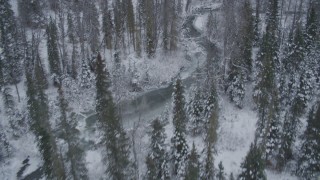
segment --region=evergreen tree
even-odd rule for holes
[[[218,166],[219,170],[218,168],[217,179],[218,180],[225,180],[226,179],[225,176],[224,168],[222,163],[221,160]]]
[[[172,138],[173,148],[174,173],[178,177],[182,177],[184,174],[188,153],[188,147],[186,143],[185,135],[186,131],[186,127],[187,119],[185,111],[185,99],[183,93],[184,92],[181,79],[179,77],[174,84],[173,101],[173,117],[174,133],[174,137]]]
[[[233,0],[223,0],[222,5],[222,9],[224,16],[224,22],[223,26],[224,30],[224,37],[223,41],[224,47],[224,58],[229,57],[231,50],[233,44],[236,36],[236,28],[235,9],[235,1]]]
[[[1,59],[0,66],[0,86],[6,84],[16,84],[20,82],[22,74],[22,62],[23,54],[22,49],[21,38],[19,30],[16,22],[12,8],[8,0],[0,0],[0,31],[1,34],[0,39],[0,61]]]
[[[80,80],[80,86],[83,88],[88,88],[90,87],[91,75],[89,67],[87,63],[88,62],[84,60],[86,59],[82,59],[81,69]]]
[[[243,106],[243,100],[245,96],[244,81],[244,75],[236,70],[234,70],[239,68],[241,67],[232,68],[235,69],[230,71],[234,71],[229,74],[228,79],[228,85],[227,92],[231,101],[235,103],[237,107],[242,108]],[[233,67],[236,65],[232,65]]]
[[[190,5],[192,2],[192,0],[187,0],[185,10],[187,13],[189,11]]]
[[[57,28],[55,23],[51,18],[50,21],[47,27],[47,36],[48,40],[47,40],[48,58],[50,70],[50,73],[55,76],[60,76],[61,74],[61,65],[59,56],[58,45],[58,39]]]
[[[185,106],[185,99],[184,94],[183,96],[184,90],[182,85],[182,81],[179,77],[174,84],[173,101],[173,122],[174,126],[180,134],[181,133],[186,133],[187,115],[186,117]]]
[[[296,115],[300,116],[304,113],[311,94],[310,88],[311,88],[310,80],[311,76],[307,75],[312,68],[309,64],[305,59],[306,50],[305,49],[305,42],[302,30],[300,24],[298,24],[295,30],[295,34],[293,40],[291,51],[289,56],[286,63],[287,67],[287,72],[289,75],[288,93],[288,103],[293,104],[297,113]]]
[[[56,142],[52,130],[50,126],[49,117],[49,110],[47,96],[45,95],[43,87],[38,83],[34,77],[39,76],[33,70],[32,66],[30,66],[30,62],[26,62],[27,69],[26,73],[27,81],[27,86],[28,106],[29,116],[31,120],[31,129],[34,133],[37,139],[37,143],[40,153],[41,151],[43,161],[44,163],[43,167],[46,177],[50,179],[65,179],[66,177],[65,171],[63,165],[63,163],[59,154]]]
[[[45,7],[46,4],[47,3],[41,0],[31,0],[33,1],[27,0],[18,0],[18,6],[19,16],[21,20],[22,25],[33,28],[41,28],[45,23],[45,17],[43,11]]]
[[[254,25],[254,19],[252,15],[253,11],[249,0],[246,0],[241,8],[239,21],[238,23],[239,29],[237,33],[237,38],[235,38],[235,43],[231,54],[230,73],[228,79],[228,88],[227,90],[231,101],[235,102],[238,107],[242,107],[242,103],[245,93],[244,86],[244,82],[250,77],[252,70],[252,49],[254,38],[254,31],[253,33]]]
[[[4,85],[4,81],[3,66],[3,62],[2,49],[0,49],[0,88],[1,90]]]
[[[135,22],[133,5],[132,0],[126,0],[122,3],[124,3],[124,5],[126,5],[127,14],[126,17],[127,17],[126,20],[127,27],[129,34],[130,39],[132,44],[135,50]]]
[[[157,172],[157,168],[155,164],[155,162],[152,158],[150,154],[146,157],[146,162],[145,162],[147,167],[146,178],[146,179],[151,180],[155,180],[159,179],[156,177],[158,176]]]
[[[113,28],[114,28],[112,20],[111,11],[112,10],[107,10],[107,7],[106,7],[103,13],[103,25],[104,39],[107,49],[112,49],[112,44],[113,38],[112,33],[113,35]]]
[[[198,180],[200,176],[200,171],[199,156],[196,149],[195,144],[193,143],[191,152],[190,153],[188,160],[188,163],[186,171],[185,180]]]
[[[209,40],[213,40],[217,38],[218,36],[218,32],[219,22],[217,18],[217,14],[213,12],[210,12],[206,25],[206,32],[209,39]]]
[[[171,9],[172,7],[171,13],[171,17],[170,34],[170,51],[172,52],[177,50],[178,46],[179,33],[178,32],[178,15],[175,8],[174,1],[170,2],[172,3]]]
[[[208,93],[208,98],[205,103],[204,113],[206,121],[205,126],[206,134],[205,141],[206,145],[205,150],[205,154],[204,171],[202,175],[202,179],[211,180],[215,179],[215,171],[214,164],[213,149],[217,139],[218,115],[219,111],[217,90],[216,89],[214,80],[211,79],[210,84],[209,82],[210,86]]]
[[[159,119],[155,119],[152,123],[152,131],[150,149],[151,150],[148,155],[146,160],[148,171],[147,170],[147,175],[148,179],[159,179],[163,180],[165,179],[169,179],[169,173],[167,161],[168,161],[168,156],[166,151],[165,142],[164,142],[166,137],[165,132],[164,126],[160,120]]]
[[[69,42],[73,44],[76,43],[76,30],[74,19],[75,19],[72,13],[70,12],[68,12],[67,17],[67,22],[68,28],[67,33],[69,41]]]
[[[78,61],[76,61],[80,58],[79,57],[76,45],[74,43],[72,46],[71,64],[71,76],[73,79],[77,79],[78,73]]]
[[[303,141],[302,146],[300,150],[300,155],[298,161],[298,167],[297,174],[305,179],[313,179],[319,177],[320,167],[320,120],[319,122],[320,116],[320,103],[317,103],[312,109],[309,114],[307,122],[307,127],[303,135]]]
[[[181,16],[182,14],[183,9],[182,6],[182,0],[177,0],[176,5],[176,10],[178,15]]]
[[[107,151],[106,159],[108,162],[106,173],[110,179],[126,179],[130,177],[131,173],[131,168],[129,157],[129,144],[128,139],[117,114],[112,95],[109,89],[110,87],[109,73],[107,71],[103,60],[102,59],[100,54],[98,54],[96,68],[96,86],[97,90],[96,97],[96,110],[100,127],[104,134],[103,142],[105,143]]]
[[[277,116],[271,118],[269,124],[270,122],[268,129],[266,137],[266,142],[265,146],[266,150],[266,159],[267,161],[276,156],[277,150],[278,150],[281,136],[280,135],[280,127],[279,116]]]
[[[85,36],[88,41],[88,43],[90,46],[91,52],[96,53],[99,49],[100,29],[99,16],[98,11],[94,2],[89,0],[85,0],[84,2],[85,8],[83,8],[83,20],[84,26]]]
[[[35,69],[35,74],[37,74],[37,76],[35,77],[38,83],[41,88],[46,89],[48,88],[48,81],[46,77],[46,73],[44,72],[43,65],[42,65],[39,53],[37,52],[34,58],[36,58],[34,64],[35,62],[34,71]],[[38,51],[37,49],[36,51]]]
[[[298,91],[300,82],[299,83],[299,78],[303,69],[302,67],[306,65],[304,62],[304,54],[305,56],[304,47],[304,40],[300,25],[298,25],[294,32],[289,35],[289,39],[285,49],[287,56],[284,57],[283,62],[283,77],[282,81],[283,81],[281,89],[281,96],[283,100],[284,105],[291,105],[294,103],[301,108],[296,109],[301,115],[303,112],[305,104],[303,103],[301,98],[297,96]]]
[[[219,114],[218,97],[216,88],[214,82],[211,82],[211,85],[207,100],[205,106],[204,112],[206,120],[205,126],[206,134],[206,142],[209,143],[214,146],[217,140],[217,136],[218,122]]]
[[[260,29],[260,12],[261,6],[260,8],[261,3],[259,2],[262,0],[256,0],[255,14],[254,29],[254,44],[256,47],[259,43],[260,39],[260,31],[259,33]]]
[[[318,26],[319,24],[317,22],[317,16],[314,3],[313,4],[311,0],[309,5],[310,7],[308,11],[306,26],[306,48],[309,52],[310,50],[314,46],[314,42],[315,42],[317,38]]]
[[[188,146],[185,137],[184,133],[180,131],[177,127],[175,127],[174,134],[174,135],[172,139],[173,146],[173,150],[172,154],[173,156],[174,170],[174,174],[175,174],[177,178],[181,178],[184,176],[185,172],[185,168],[187,163],[188,155]]]
[[[169,4],[170,4],[169,0],[164,0],[163,5],[163,28],[162,39],[163,49],[165,53],[169,50],[169,22],[170,8]]]
[[[14,99],[11,93],[11,88],[9,87],[5,87],[3,90],[3,102],[7,113],[11,114],[12,112],[13,114],[15,104]]]
[[[11,147],[9,143],[8,139],[5,133],[4,134],[5,130],[1,124],[0,126],[0,131],[1,129],[0,136],[0,145],[1,143],[0,150],[0,165],[5,162],[6,158],[10,157],[11,151]]]
[[[311,81],[313,79],[315,80],[319,87],[320,77],[320,65],[319,67],[320,62],[319,58],[320,50],[320,44],[319,27],[320,23],[319,22],[320,17],[320,13],[316,13],[320,6],[320,3],[316,1],[310,1],[309,7],[310,7],[308,11],[305,36],[306,62],[305,70],[308,70],[305,75],[308,75],[304,77],[311,76],[305,79],[313,86],[313,90],[316,89],[312,83],[316,83]]]
[[[146,12],[145,11],[146,15],[146,52],[149,58],[151,58],[155,56],[156,49],[156,45],[157,43],[155,37],[155,25],[154,8],[154,1],[150,1],[146,0],[145,2]]]
[[[215,178],[215,174],[214,161],[212,149],[212,145],[209,141],[209,143],[206,143],[205,151],[205,155],[204,170],[203,174],[201,179],[206,180],[214,180]]]
[[[126,47],[125,44],[125,39],[124,35],[126,14],[123,3],[121,1],[117,1],[113,3],[114,16],[114,20],[115,38],[115,49],[119,50],[122,46],[122,48],[124,51]]]
[[[283,168],[289,160],[293,159],[293,152],[292,147],[295,141],[299,124],[300,123],[299,119],[299,115],[296,113],[299,111],[297,111],[295,106],[292,106],[289,111],[289,112],[286,113],[282,129],[281,139],[279,147],[279,151],[277,157],[277,168],[278,170],[282,170]]]
[[[135,51],[137,56],[140,57],[141,57],[142,47],[142,32],[141,21],[140,23],[141,19],[139,13],[136,13],[136,32],[135,30],[136,36],[135,34],[136,40]]]
[[[191,106],[189,112],[190,116],[191,130],[193,135],[199,135],[203,130],[205,124],[204,117],[203,96],[202,98],[202,96],[200,90],[197,90],[195,94],[195,95],[190,103]]]
[[[267,178],[264,171],[264,161],[262,158],[262,152],[260,148],[255,145],[251,144],[250,149],[244,161],[241,165],[242,171],[239,176],[238,178],[241,180],[266,180]]]
[[[256,135],[258,139],[263,146],[268,145],[264,148],[268,154],[273,154],[277,150],[277,146],[276,142],[278,142],[279,134],[279,101],[278,96],[276,66],[279,62],[278,61],[278,0],[273,0],[269,2],[267,14],[267,23],[266,32],[263,37],[262,43],[258,57],[257,64],[257,76],[255,90],[254,95],[254,99],[258,107],[258,111],[259,119],[257,125]],[[273,156],[266,156],[268,161]]]
[[[68,175],[74,179],[89,179],[87,175],[88,171],[85,165],[85,160],[84,151],[80,145],[79,133],[80,133],[78,129],[76,129],[77,121],[74,113],[70,113],[70,112],[67,100],[65,99],[62,87],[58,87],[58,94],[59,94],[58,98],[60,111],[60,119],[59,128],[61,132],[61,137],[66,141],[68,149],[67,151],[66,158],[68,162],[69,164],[70,162],[70,175]]]
[[[214,24],[215,26],[213,12],[209,12],[211,13],[209,14],[208,19],[206,25],[207,35],[209,39],[215,38],[214,33]]]
[[[234,175],[233,177],[233,173],[230,173],[229,180],[235,180]]]

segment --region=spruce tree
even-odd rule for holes
[[[182,133],[186,133],[187,115],[186,117],[185,106],[185,98],[183,92],[184,94],[184,89],[182,85],[182,81],[179,76],[174,85],[173,100],[173,122],[174,126],[177,130],[178,131]]]
[[[91,52],[96,53],[99,49],[100,28],[100,27],[98,10],[94,2],[89,0],[85,0],[84,2],[85,8],[83,8],[83,21],[85,36],[87,40],[91,50]]]
[[[304,61],[305,55],[304,38],[302,32],[301,25],[299,24],[289,36],[288,42],[285,48],[285,53],[286,55],[283,60],[283,69],[282,82],[281,93],[282,101],[284,105],[289,105],[296,104],[298,109],[296,109],[301,115],[304,109],[305,104],[301,98],[297,94],[299,89],[300,83],[299,79],[301,75],[302,71],[305,71],[302,67],[306,65]]]
[[[92,76],[90,72],[89,66],[86,60],[84,59],[82,59],[81,67],[80,82],[80,86],[83,88],[88,88],[90,87],[91,77]]]
[[[130,178],[131,174],[131,168],[129,157],[129,144],[127,136],[121,124],[120,120],[118,116],[111,92],[109,89],[110,87],[110,78],[109,74],[106,70],[104,62],[102,59],[100,54],[98,54],[96,64],[96,87],[97,91],[96,96],[96,110],[99,123],[100,127],[104,134],[103,143],[105,144],[107,151],[106,158],[105,158],[108,162],[106,173],[110,179],[125,179]]]
[[[65,171],[62,160],[59,154],[57,145],[50,125],[49,118],[49,113],[48,100],[46,95],[42,86],[37,82],[35,77],[40,76],[34,70],[30,63],[31,62],[27,62],[26,79],[27,77],[27,91],[26,93],[28,97],[28,108],[31,125],[31,129],[35,135],[37,139],[37,145],[41,153],[44,164],[43,167],[45,175],[49,179],[65,179],[66,177]]]
[[[19,16],[21,20],[22,25],[33,28],[42,28],[45,23],[45,18],[44,13],[43,11],[47,3],[41,0],[31,0],[33,1],[25,0],[18,0],[18,6]]]
[[[35,77],[37,81],[41,87],[41,88],[46,89],[48,88],[48,82],[45,71],[44,72],[43,66],[41,62],[40,56],[38,52],[36,52],[36,54],[34,58],[36,58],[34,63],[35,63],[34,67],[35,71],[35,74],[39,75]]]
[[[5,87],[3,90],[3,102],[7,113],[11,114],[14,110],[14,108],[15,104],[14,99],[11,93],[11,88],[9,87]]]
[[[251,6],[250,0],[246,0],[241,8],[240,15],[241,18],[239,28],[239,34],[240,38],[238,37],[237,41],[239,41],[240,47],[240,58],[241,56],[243,63],[240,65],[242,66],[246,69],[244,73],[245,79],[248,79],[250,75],[252,72],[252,50],[254,38],[254,23],[253,10]]]
[[[147,175],[148,179],[160,179],[164,180],[165,179],[169,179],[168,160],[168,156],[166,151],[165,142],[165,138],[166,138],[164,126],[160,120],[159,119],[155,119],[152,123],[152,133],[151,138],[150,151],[148,155],[146,160],[148,171],[147,170]]]
[[[57,28],[55,23],[51,18],[50,21],[47,27],[47,39],[48,59],[50,70],[51,75],[58,76],[62,75],[61,74],[61,65],[59,56],[58,43],[58,39]]]
[[[206,25],[206,32],[209,39],[210,40],[215,38],[217,33],[216,31],[217,29],[215,28],[217,23],[216,20],[216,18],[213,12],[210,12]]]
[[[87,175],[88,171],[85,164],[85,153],[83,149],[80,145],[80,141],[79,136],[80,133],[78,129],[76,129],[77,122],[75,113],[70,113],[70,109],[67,101],[64,96],[64,93],[62,88],[61,85],[58,89],[58,102],[60,110],[60,117],[59,128],[61,132],[61,138],[65,140],[67,145],[68,150],[67,148],[66,158],[68,163],[70,163],[70,167],[69,165],[70,171],[69,176],[73,178],[74,179],[85,179],[83,180],[89,179]]]
[[[72,78],[76,80],[78,75],[78,61],[79,57],[76,45],[74,43],[72,46],[71,64],[71,71],[70,73]]]
[[[288,87],[289,93],[289,101],[295,108],[297,114],[296,115],[300,116],[304,113],[311,94],[310,88],[311,88],[310,80],[311,76],[306,76],[312,68],[306,60],[305,54],[306,56],[305,42],[301,26],[299,23],[295,29],[295,33],[293,41],[293,46],[291,54],[288,60],[292,63],[287,63],[288,67],[287,67],[289,75],[289,80],[290,79]],[[293,97],[290,100],[290,96]]]
[[[122,8],[123,8],[122,3],[121,1],[117,1],[113,3],[114,21],[115,40],[115,49],[117,50],[121,48],[121,44],[124,51],[125,48],[124,39],[124,32],[125,26],[124,28],[125,17],[125,13]]]
[[[155,162],[152,158],[150,154],[148,155],[147,155],[146,159],[146,163],[145,161],[147,168],[146,175],[146,179],[151,180],[156,180],[158,179],[157,168]]]
[[[204,111],[203,98],[201,94],[200,90],[197,90],[190,104],[189,110],[190,120],[191,131],[193,135],[199,135],[203,130],[205,124]]]
[[[0,41],[0,61],[1,59],[0,66],[0,86],[6,84],[16,84],[20,82],[22,74],[22,62],[23,56],[21,38],[17,23],[16,22],[12,8],[8,0],[1,0],[0,3],[0,34],[1,32]]]
[[[254,29],[254,46],[258,46],[260,39],[260,20],[261,22],[260,17],[260,10],[261,6],[260,8],[261,3],[259,2],[262,0],[256,0],[255,14]]]
[[[185,99],[183,93],[184,92],[181,79],[180,80],[180,76],[176,81],[174,85],[173,100],[173,119],[174,131],[174,135],[172,139],[173,147],[174,174],[178,176],[176,177],[182,177],[184,174],[186,162],[188,154],[188,146],[186,143],[185,135],[186,131],[186,127],[187,119],[185,111]]]
[[[319,177],[320,167],[320,112],[320,103],[318,102],[312,109],[309,114],[307,122],[307,126],[305,131],[303,135],[303,142],[300,151],[300,155],[298,161],[298,167],[297,174],[301,177],[305,178],[306,179],[314,179],[318,177]]]
[[[178,46],[179,33],[178,32],[178,15],[176,11],[175,11],[176,9],[174,5],[174,1],[172,1],[172,5],[171,8],[172,8],[171,12],[171,16],[170,39],[170,51],[173,52],[177,50]]]
[[[213,180],[215,179],[215,175],[214,160],[212,148],[212,145],[209,141],[207,144],[206,142],[205,153],[205,162],[203,162],[204,164],[204,172],[202,173],[202,177],[201,179],[209,180]]]
[[[70,12],[68,12],[67,17],[67,33],[69,41],[69,42],[73,44],[76,43],[76,32],[74,20],[75,19],[72,13]]]
[[[153,58],[155,55],[156,49],[156,45],[157,43],[155,37],[155,25],[154,8],[154,1],[145,1],[146,12],[146,52],[149,58]]]
[[[219,110],[218,97],[216,87],[214,82],[211,82],[211,85],[210,90],[208,93],[208,98],[205,104],[204,112],[206,121],[205,123],[206,137],[206,143],[210,143],[213,147],[214,146],[217,140],[218,118],[219,120]]]
[[[139,25],[141,25],[141,21],[140,23],[141,19],[139,13],[136,13],[136,27],[137,25],[135,33],[136,41],[135,50],[137,57],[141,57],[142,47],[142,29],[141,31],[142,27]]]
[[[0,131],[1,129],[0,136],[0,146],[1,144],[0,149],[0,164],[1,166],[3,162],[4,163],[7,158],[10,157],[11,151],[11,147],[7,137],[5,131],[4,127],[1,124],[0,127]]]
[[[230,54],[232,47],[233,44],[235,40],[236,34],[236,28],[235,9],[235,1],[233,0],[223,0],[222,3],[222,9],[224,16],[224,21],[223,28],[224,33],[223,37],[224,51],[224,58],[228,58]]]
[[[215,144],[217,140],[217,135],[218,119],[219,115],[218,98],[217,92],[214,80],[210,79],[212,80],[208,82],[210,87],[208,92],[208,98],[205,103],[204,113],[206,121],[205,126],[205,132],[206,130],[205,139],[205,148],[204,152],[205,154],[204,171],[202,175],[202,179],[206,179],[211,180],[215,179],[214,156],[213,158],[214,148]]]
[[[196,149],[195,144],[193,143],[191,151],[188,159],[188,163],[186,171],[185,180],[198,180],[200,177],[200,171],[199,156]]]
[[[269,1],[267,16],[267,23],[266,32],[263,36],[262,43],[258,56],[257,61],[257,76],[254,95],[254,99],[257,105],[259,118],[257,125],[256,135],[258,139],[259,143],[261,143],[266,151],[267,154],[274,154],[277,149],[277,146],[275,142],[278,142],[279,134],[278,128],[279,122],[279,104],[278,93],[276,67],[278,63],[278,1],[276,0]],[[273,156],[266,156],[268,161]],[[267,145],[268,147],[264,146]]]
[[[2,49],[0,49],[0,88],[1,90],[4,85],[4,81],[3,66],[3,62]]]
[[[230,173],[229,180],[235,180],[234,175],[233,177],[233,173]]]
[[[225,176],[224,168],[222,163],[221,160],[218,166],[217,180],[225,180],[226,179]]]
[[[305,32],[306,40],[306,48],[309,52],[312,49],[317,38],[318,27],[319,25],[317,22],[317,16],[314,3],[313,4],[311,0],[309,6],[311,7],[309,8],[307,16],[306,29],[306,34]]]
[[[252,50],[254,38],[254,31],[253,33],[254,25],[254,19],[252,15],[253,11],[249,0],[246,0],[242,6],[241,6],[239,22],[238,23],[239,29],[237,33],[237,38],[235,38],[235,43],[233,46],[233,50],[231,53],[230,69],[230,73],[228,79],[228,84],[227,82],[228,87],[227,91],[232,102],[235,102],[236,105],[241,108],[243,105],[243,99],[245,95],[245,91],[244,86],[245,81],[249,79],[252,72]]]
[[[282,128],[281,138],[280,140],[279,149],[277,157],[277,169],[281,171],[286,164],[289,160],[293,159],[293,151],[292,147],[295,141],[297,133],[298,128],[300,123],[299,119],[299,115],[297,114],[296,107],[292,106],[285,116]]]
[[[173,147],[172,157],[174,166],[174,173],[176,176],[176,178],[182,178],[184,175],[188,157],[188,146],[185,138],[185,134],[175,127],[174,134],[174,135],[171,141],[172,141]]]
[[[127,12],[126,19],[127,28],[129,33],[129,37],[131,41],[131,43],[134,49],[135,49],[135,21],[134,10],[132,0],[127,0],[123,2],[126,7]]]
[[[241,180],[266,180],[267,178],[264,171],[265,165],[264,161],[262,157],[262,152],[260,148],[255,145],[251,144],[250,149],[244,161],[241,165],[242,170],[238,178]]]
[[[103,13],[103,24],[104,40],[105,44],[107,48],[108,49],[112,49],[113,38],[112,34],[113,36],[113,30],[114,26],[112,21],[111,10],[108,10],[107,7],[106,7]]]
[[[163,16],[162,14],[163,18],[163,28],[162,39],[163,49],[165,53],[169,50],[169,21],[170,9],[169,2],[170,4],[169,0],[164,0],[163,5]]]
[[[305,65],[306,70],[308,70],[305,75],[310,75],[309,81],[310,80],[315,79],[319,87],[320,77],[320,68],[319,64],[320,64],[319,58],[320,50],[320,43],[319,28],[320,24],[319,22],[320,16],[318,12],[317,14],[317,9],[319,9],[320,5],[320,3],[319,3],[315,1],[310,1],[307,19],[305,34],[305,38],[306,60],[306,67]],[[315,83],[311,81],[310,81],[308,82]],[[315,89],[314,87],[313,90]]]

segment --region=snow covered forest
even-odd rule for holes
[[[123,180],[167,180],[171,179],[196,180],[299,180],[319,180],[320,176],[320,0],[0,0],[0,180],[11,180],[51,179],[58,180],[102,179]]]

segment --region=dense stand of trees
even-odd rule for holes
[[[254,87],[253,97],[258,111],[258,118],[255,141],[250,150],[242,166],[243,170],[239,177],[243,179],[266,179],[263,168],[275,168],[282,172],[289,162],[298,164],[297,175],[306,178],[314,178],[319,172],[313,163],[319,163],[318,157],[308,155],[306,151],[314,153],[310,149],[306,150],[306,144],[302,144],[303,151],[300,158],[295,155],[294,148],[296,141],[301,139],[298,135],[301,130],[302,124],[301,120],[309,113],[309,107],[313,105],[318,96],[319,80],[319,56],[314,54],[319,51],[319,26],[319,15],[316,11],[319,7],[319,2],[311,1],[303,3],[307,7],[304,11],[301,3],[296,4],[292,15],[286,14],[284,5],[291,2],[274,0],[265,2],[257,0],[254,13],[251,1],[243,1],[223,0],[222,5],[222,28],[216,29],[213,24],[221,23],[214,17],[214,13],[210,13],[206,27],[209,39],[221,30],[224,35],[221,39],[223,43],[223,59],[221,71],[221,76],[224,80],[224,89],[232,102],[239,108],[243,107],[246,86],[253,81]],[[199,93],[196,92],[192,103],[194,128],[198,126],[198,115],[201,110],[198,105]],[[284,30],[283,19],[287,20],[289,15],[292,23]],[[265,18],[260,17],[261,13],[265,13]],[[258,53],[253,57],[253,49]],[[315,114],[316,110],[312,110],[309,114]],[[309,120],[317,115],[309,115]],[[253,164],[259,162],[259,166]],[[255,165],[255,171],[251,169]],[[249,158],[255,159],[250,162]],[[256,60],[251,58],[256,56]],[[263,22],[266,26],[262,27]]]
[[[0,0],[0,89],[4,107],[0,109],[10,122],[15,139],[22,135],[24,125],[32,131],[36,138],[36,143],[42,159],[42,171],[47,179],[89,179],[85,156],[85,148],[81,144],[76,113],[69,104],[66,94],[70,85],[65,80],[72,79],[80,90],[94,90],[96,96],[95,111],[97,115],[97,128],[101,135],[100,144],[104,151],[103,160],[105,179],[132,179],[139,178],[135,169],[137,165],[132,158],[130,140],[122,124],[120,113],[112,93],[112,88],[118,90],[121,86],[122,57],[133,52],[138,58],[145,56],[149,62],[159,54],[171,55],[180,49],[181,28],[185,13],[190,13],[192,0],[138,0],[135,6],[132,0],[101,1],[81,0],[74,1],[52,0],[17,0],[18,10],[16,17],[8,0]],[[186,179],[190,180],[205,179],[226,179],[222,161],[216,168],[214,162],[218,137],[219,115],[219,98],[225,95],[239,108],[246,106],[246,89],[253,85],[253,97],[257,110],[258,117],[255,138],[241,166],[241,172],[237,178],[242,179],[266,179],[265,168],[272,168],[282,172],[291,162],[295,164],[293,171],[301,178],[311,179],[319,176],[320,170],[319,143],[320,123],[319,85],[320,79],[320,2],[313,0],[302,3],[307,7],[304,11],[301,4],[297,4],[288,27],[282,24],[284,13],[284,1],[274,0],[265,1],[257,0],[253,3],[249,0],[222,0],[220,10],[208,12],[208,18],[205,28],[208,42],[222,41],[221,58],[213,45],[209,45],[204,68],[198,66],[196,79],[197,85],[188,100],[183,84],[183,80],[178,76],[173,85],[172,119],[168,119],[173,126],[171,143],[166,144],[166,123],[161,117],[151,122],[150,144],[145,161],[147,167],[143,179]],[[12,154],[10,142],[0,123],[0,164]],[[26,111],[14,107],[21,101],[18,85],[22,82],[26,85]],[[190,148],[186,140],[189,135],[193,137],[203,137],[204,148],[200,151],[195,143]],[[114,72],[110,74],[104,58],[99,54],[105,51],[111,52]],[[55,101],[50,99],[49,94],[53,88],[57,89]],[[299,133],[303,130],[303,119],[307,119],[307,125],[301,137]],[[300,141],[298,153],[294,148],[296,141]],[[137,76],[135,67],[130,72],[133,77]],[[39,46],[44,39],[47,48]],[[47,58],[42,57],[44,48]],[[230,180],[235,178],[231,172]],[[58,111],[52,114],[52,108]],[[53,114],[60,114],[56,118]]]

